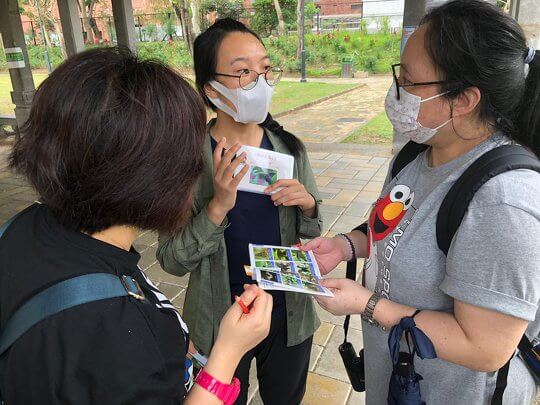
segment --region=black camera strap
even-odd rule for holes
[[[351,261],[347,262],[346,271],[346,278],[353,280],[356,280],[357,260],[358,259],[354,258]],[[344,327],[344,343],[346,343],[347,342],[347,338],[350,320],[350,315],[345,316]]]
[[[350,261],[347,262],[346,269],[346,278],[356,281],[357,267],[357,258],[353,257]],[[347,337],[349,328],[350,320],[350,315],[346,315],[344,323],[344,343],[348,342],[347,341]],[[366,222],[353,229],[359,231],[367,235],[368,231],[368,226]]]

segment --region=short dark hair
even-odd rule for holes
[[[475,86],[480,90],[482,97],[479,107],[480,118],[486,123],[493,122],[496,130],[500,130],[518,142],[530,148],[538,155],[540,154],[540,51],[526,68],[525,61],[529,49],[522,29],[515,19],[504,13],[496,6],[480,0],[455,0],[442,5],[429,12],[420,23],[426,25],[426,50],[437,69],[442,75],[442,79],[452,83],[442,86],[442,91],[450,91],[445,97],[454,98],[468,87]],[[528,68],[528,75],[524,74]]]
[[[191,205],[194,185],[203,167],[203,149],[206,119],[206,112],[203,102],[189,83],[169,68],[155,61],[142,61],[125,48],[103,48],[85,51],[66,60],[41,84],[35,96],[28,120],[22,129],[22,136],[16,143],[10,157],[10,166],[27,177],[45,203],[61,223],[72,229],[92,234],[118,224],[171,233],[178,231],[187,218]]]
[[[215,80],[219,48],[227,35],[236,32],[251,34],[260,41],[264,47],[264,44],[260,37],[253,31],[240,22],[230,18],[219,19],[205,31],[198,36],[194,42],[193,52],[194,56],[194,67],[196,78],[196,83],[199,93],[207,105],[214,111],[217,109],[207,97],[204,87],[208,82]],[[301,140],[286,130],[268,114],[261,126],[270,130],[280,137],[292,154],[297,156],[306,150]]]

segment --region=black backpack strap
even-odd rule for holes
[[[503,396],[505,389],[507,385],[507,379],[509,371],[510,362],[514,356],[512,356],[498,371],[495,390],[491,401],[491,405],[502,405]],[[524,354],[533,350],[533,346],[525,334],[524,334],[521,339],[518,345],[518,350]]]
[[[490,179],[505,172],[518,169],[528,169],[540,172],[540,163],[537,157],[522,146],[516,145],[503,145],[489,151],[483,155],[470,165],[451,188],[445,197],[438,212],[436,228],[437,242],[440,250],[447,255],[453,238],[459,227],[470,203],[477,191]]]
[[[496,385],[494,393],[491,401],[491,405],[502,405],[503,396],[505,389],[507,385],[507,380],[510,364],[511,358],[506,362],[504,366],[499,369],[497,373]]]
[[[427,149],[430,145],[420,144],[416,143],[410,140],[397,154],[392,167],[391,172],[392,178],[395,178],[399,172],[415,159],[418,155]]]
[[[126,296],[131,296],[141,301],[147,301],[138,283],[134,278],[125,275],[119,276],[107,273],[90,273],[64,280],[51,286],[31,297],[13,314],[0,331],[0,357],[23,335],[36,324],[47,318],[72,307],[100,300]]]
[[[440,250],[447,256],[452,241],[475,194],[487,181],[498,175],[512,170],[523,169],[528,169],[540,172],[540,162],[535,155],[520,145],[502,145],[485,153],[467,168],[463,174],[458,178],[445,197],[438,212],[436,228],[437,242]],[[507,363],[498,370],[495,390],[491,401],[491,405],[502,405],[503,395],[507,384],[507,380],[511,358]],[[520,351],[530,342],[524,335],[519,344]]]

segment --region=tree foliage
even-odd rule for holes
[[[208,14],[212,12],[216,12],[218,18],[231,18],[237,20],[244,16],[245,11],[242,0],[203,0],[201,7],[201,12],[204,14]]]
[[[277,29],[278,24],[278,20],[273,0],[255,0],[253,6],[255,13],[251,20],[251,25],[254,30],[263,36],[267,36]],[[280,0],[280,4],[284,20],[287,27],[290,28],[296,26],[296,6],[297,2],[294,0]]]

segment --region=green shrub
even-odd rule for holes
[[[295,73],[300,71],[301,67],[301,62],[298,60],[288,60],[287,62],[286,60],[284,67],[285,71],[289,72],[290,73]]]
[[[340,63],[343,56],[350,55],[354,56],[355,62],[355,70],[373,73],[389,73],[391,64],[399,61],[399,57],[401,36],[389,34],[367,34],[363,32],[338,32],[319,35],[310,33],[306,35],[306,55],[308,74],[315,77],[327,75],[339,75]],[[179,68],[192,68],[192,59],[183,41],[177,40],[173,42],[146,42],[137,44],[139,56],[144,59],[155,59]],[[300,72],[300,61],[296,60],[297,40],[296,34],[288,36],[265,38],[264,42],[274,66],[278,66],[291,73]],[[28,50],[32,68],[45,69],[44,47],[40,46],[29,46]],[[60,48],[56,47],[50,49],[50,55],[53,66],[58,66],[62,60]],[[0,52],[0,69],[6,69],[4,52]],[[349,41],[345,42],[347,36]]]
[[[45,56],[45,46],[28,46],[27,50],[30,63],[32,69],[43,69],[47,68]],[[62,53],[60,47],[52,47],[48,49],[50,61],[53,68],[57,66],[63,62]]]

